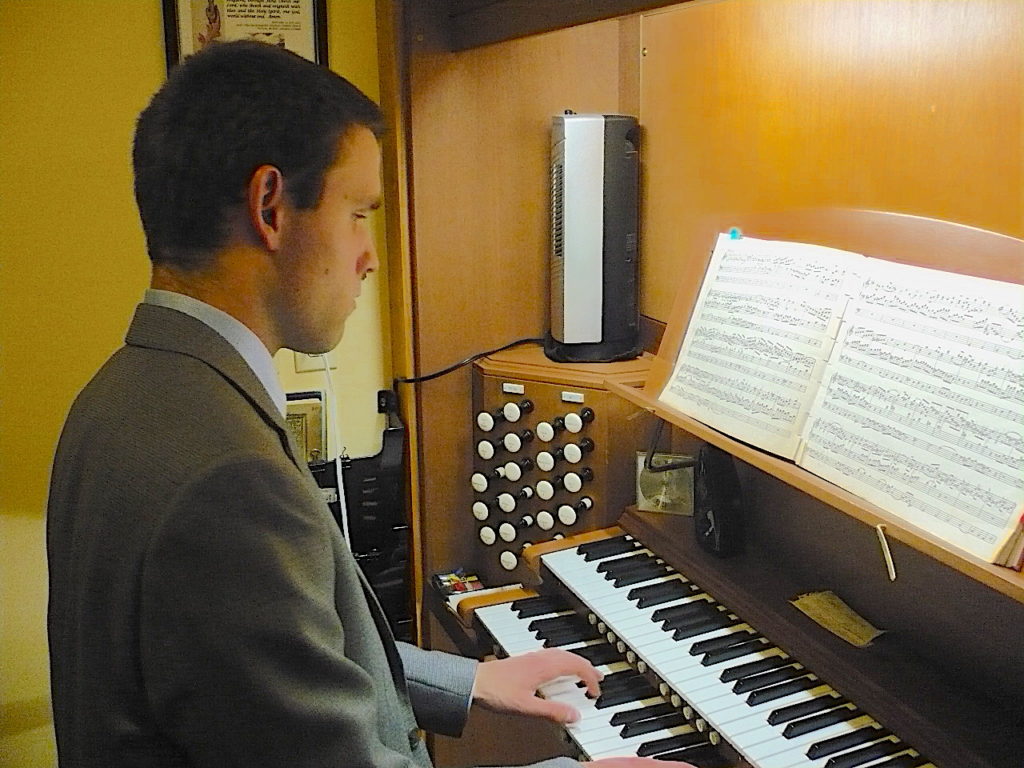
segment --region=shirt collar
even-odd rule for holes
[[[273,359],[268,350],[254,332],[234,317],[206,303],[183,294],[164,290],[147,289],[144,296],[144,303],[167,308],[181,312],[203,323],[219,334],[236,350],[258,378],[282,415],[286,416],[287,398],[278,378]]]

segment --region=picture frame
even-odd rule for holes
[[[326,22],[326,0],[162,0],[167,68],[169,72],[179,61],[215,40],[226,41],[245,39],[256,39],[283,47],[318,64],[326,66],[328,62]]]

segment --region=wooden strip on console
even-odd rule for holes
[[[540,559],[543,555],[553,552],[571,548],[587,542],[620,536],[625,533],[622,528],[615,526],[593,530],[564,538],[549,541],[534,545],[524,551],[523,558],[534,573],[539,573]]]

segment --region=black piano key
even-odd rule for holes
[[[765,638],[755,637],[755,638],[718,650],[708,652],[701,661],[702,666],[713,666],[726,661],[737,658],[762,650],[767,650],[772,647]]]
[[[729,613],[723,605],[700,601],[693,603],[685,604],[677,607],[689,609],[678,612],[663,621],[662,626],[663,631],[671,631],[701,619]]]
[[[761,638],[759,634],[751,630],[744,630],[731,633],[718,637],[696,642],[690,648],[689,653],[692,655],[698,655],[716,652],[727,649],[735,645],[748,642],[751,640]],[[738,619],[733,622],[735,624],[742,623]]]
[[[718,604],[708,599],[699,598],[680,605],[668,606],[658,609],[651,614],[651,620],[656,623],[666,621],[676,617],[686,615],[695,611],[706,610],[706,606]]]
[[[654,606],[690,595],[699,589],[695,584],[678,579],[634,588],[627,594],[627,599],[635,601],[640,609]]]
[[[826,693],[813,699],[789,705],[773,710],[767,718],[767,722],[772,725],[777,725],[807,716],[814,713],[832,709],[838,706],[849,703],[845,698],[830,693]]]
[[[688,722],[681,712],[676,712],[658,717],[631,723],[624,725],[620,731],[621,737],[625,739],[635,736],[684,725]]]
[[[887,731],[872,726],[868,726],[852,732],[820,741],[811,745],[808,749],[806,754],[811,759],[819,759],[868,742],[874,741],[889,735]]]
[[[659,564],[656,563],[645,566],[639,566],[635,569],[629,572],[611,580],[612,585],[617,588],[630,586],[659,576],[668,575],[671,571],[670,567],[663,563]]]
[[[864,714],[861,710],[852,705],[830,709],[825,712],[789,722],[783,730],[783,736],[787,738],[793,738],[827,726],[853,719]]]
[[[896,740],[885,739],[873,744],[831,758],[825,763],[825,768],[853,768],[905,749],[905,745]]]
[[[601,638],[601,634],[597,632],[595,628],[588,627],[588,631],[569,630],[548,632],[540,636],[543,641],[544,648],[558,648],[590,640],[596,640]]]
[[[541,639],[557,635],[574,634],[581,639],[591,636],[596,636],[600,634],[596,626],[590,624],[583,620],[569,623],[564,623],[560,625],[548,625],[532,630]]]
[[[655,760],[688,762],[696,768],[731,768],[735,765],[735,761],[729,758],[716,748],[707,743],[684,749],[652,755]]]
[[[597,573],[614,573],[651,562],[657,559],[651,554],[645,552],[602,561],[596,567]]]
[[[552,598],[544,597],[521,598],[512,602],[511,606],[518,616],[523,619],[536,616],[568,610],[569,606],[564,601]]]
[[[762,703],[769,702],[796,692],[813,688],[821,684],[820,680],[810,677],[802,677],[797,679],[759,689],[750,693],[746,700],[749,705],[754,706]]]
[[[630,551],[641,547],[639,542],[624,535],[611,538],[587,542],[577,547],[577,552],[583,556],[584,561],[590,561]]]
[[[634,701],[638,701],[656,696],[658,691],[646,680],[642,679],[633,685],[623,686],[601,694],[595,702],[595,708],[600,709]]]
[[[635,670],[631,668],[606,675],[600,682],[600,686],[603,691],[616,688],[635,680],[644,678]],[[582,688],[586,687],[586,683],[579,681],[577,687]]]
[[[624,725],[628,723],[651,718],[677,711],[670,702],[662,702],[644,707],[616,712],[610,720],[610,725],[615,726]]]
[[[796,665],[793,665],[746,677],[739,680],[733,686],[733,692],[739,694],[746,693],[802,676],[807,674],[806,670]]]
[[[600,666],[622,660],[622,654],[617,650],[615,646],[605,643],[601,643],[574,649],[566,649],[571,652],[581,656],[589,661],[595,666]]]
[[[586,620],[577,614],[554,616],[544,618],[534,619],[528,624],[528,629],[534,632],[548,630],[558,630],[570,627],[576,627],[580,625],[587,625]]]
[[[654,740],[644,743],[637,749],[636,754],[641,757],[645,757],[707,743],[708,739],[707,735],[697,731],[681,734]]]
[[[748,643],[752,640],[757,640],[762,637],[758,633],[748,629],[742,629],[715,637],[711,637],[706,640],[698,640],[689,647],[689,655],[698,656],[702,653],[714,653],[725,650],[741,643]],[[728,614],[728,622],[721,627],[734,627],[744,623],[734,615]],[[711,629],[715,629],[712,625]]]
[[[782,666],[788,666],[794,662],[791,658],[780,656],[775,656],[767,658],[726,668],[721,674],[719,680],[725,683],[730,682],[751,675],[767,671]]]
[[[672,635],[674,640],[681,640],[698,636],[717,629],[723,629],[740,624],[743,622],[733,615],[722,613],[717,616],[709,617],[675,629]]]

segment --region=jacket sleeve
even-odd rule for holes
[[[421,727],[428,731],[450,736],[457,736],[461,734],[467,718],[478,661],[443,652],[423,650],[406,643],[399,643],[398,647],[408,681],[409,691],[417,721]]]

